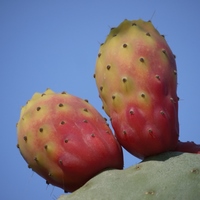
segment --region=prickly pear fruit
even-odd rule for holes
[[[88,180],[105,169],[110,168],[123,169],[123,159],[121,147],[107,125],[104,118],[86,101],[64,92],[59,94],[53,92],[52,90],[48,89],[43,94],[35,93],[30,101],[22,108],[20,118],[17,127],[18,147],[23,157],[28,164],[28,167],[44,178],[49,183],[64,189],[66,192],[71,192],[82,186]]]
[[[110,116],[112,125],[114,129],[117,138],[121,145],[129,152],[137,157],[142,159],[148,156],[172,150],[176,147],[179,135],[178,110],[177,83],[177,71],[175,57],[172,52],[165,39],[154,27],[150,21],[146,22],[142,20],[125,20],[116,28],[112,28],[104,43],[101,45],[96,63],[96,67],[94,76],[98,87],[99,95],[103,103],[103,107],[106,113]]]
[[[187,141],[189,142],[184,142],[178,141],[177,147],[176,147],[175,151],[183,152],[192,153],[200,154],[200,144],[197,144],[191,141],[192,142]]]
[[[88,181],[85,185],[73,193],[69,195],[63,195],[57,200],[80,200],[85,199],[89,200],[98,199],[120,200],[124,199],[129,200],[170,200],[191,199],[195,200],[200,198],[200,155],[187,153],[173,152],[167,152],[156,156],[150,157],[142,162],[128,168],[124,170],[108,170],[101,173],[96,176]]]

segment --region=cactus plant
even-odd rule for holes
[[[200,152],[200,145],[190,142],[179,142],[178,102],[179,98],[176,93],[177,87],[177,71],[175,57],[165,39],[154,27],[150,21],[146,22],[140,19],[131,21],[125,20],[116,28],[112,28],[105,42],[101,45],[98,55],[94,77],[95,77],[100,97],[103,103],[103,108],[110,118],[118,141],[103,118],[88,102],[64,92],[57,94],[48,88],[43,94],[35,93],[22,109],[19,121],[17,125],[18,141],[17,147],[30,168],[41,176],[46,179],[47,183],[57,186],[72,194],[60,196],[58,200],[114,200],[128,199],[133,200],[188,199],[198,199],[200,195]],[[122,171],[123,157],[121,145],[133,155],[145,160]]]
[[[178,200],[182,199],[187,200],[191,199],[194,200],[199,199],[200,195],[200,155],[187,153],[173,152],[167,152],[159,155],[150,157],[138,164],[132,166],[124,170],[109,170],[105,171],[91,179],[82,187],[70,195],[63,195],[57,200],[80,200],[84,199],[91,200],[120,200],[124,199],[129,200],[170,200],[168,199]]]

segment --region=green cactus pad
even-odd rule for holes
[[[187,153],[173,152],[168,152],[156,156],[150,157],[139,163],[124,170],[108,170],[101,173],[90,180],[82,187],[69,195],[63,195],[57,200],[125,200],[144,200],[148,199],[157,200],[165,200],[167,199],[180,200],[188,199],[195,200],[200,198],[200,155]]]

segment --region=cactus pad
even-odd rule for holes
[[[185,199],[199,199],[200,195],[200,155],[187,153],[173,152],[168,152],[156,156],[150,157],[142,162],[128,168],[124,170],[107,170],[96,176],[90,180],[82,187],[73,193],[69,195],[63,195],[57,200],[80,200],[84,199],[91,200],[95,199],[96,200],[120,200],[124,199],[129,200],[148,200],[146,199],[158,200],[163,199],[161,200],[170,199],[176,200]]]

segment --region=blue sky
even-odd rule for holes
[[[1,106],[1,139],[0,141],[1,161],[0,169],[1,173],[0,183],[2,191],[0,195],[0,199],[35,200],[54,200],[64,192],[61,189],[45,184],[45,180],[41,178],[30,170],[16,147],[17,139],[16,124],[19,118],[20,113],[20,109],[35,92],[43,92],[47,87],[57,92],[67,91],[69,93],[89,100],[92,105],[105,117],[107,116],[101,108],[102,105],[98,95],[93,75],[99,46],[105,39],[111,28],[117,25],[126,18],[130,20],[142,18],[144,20],[151,20],[160,33],[165,35],[167,41],[176,57],[178,72],[178,94],[180,98],[179,107],[180,139],[183,141],[193,140],[200,145],[200,125],[199,121],[200,107],[199,101],[200,97],[200,60],[199,51],[200,41],[200,14],[199,10],[200,6],[200,2],[197,0],[190,1],[172,0],[167,1],[153,0],[149,1],[137,0],[94,1],[90,0],[81,1],[75,0],[71,1],[65,0],[56,1],[48,0],[0,0],[0,76],[1,96],[0,100]],[[125,167],[126,168],[140,161],[124,151]]]

